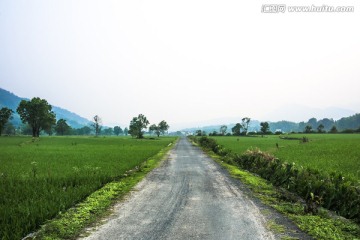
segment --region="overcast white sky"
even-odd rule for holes
[[[297,120],[291,114],[264,119],[280,108],[292,106],[310,106],[322,109],[333,107],[345,108],[360,113],[360,1],[282,1],[270,3],[305,6],[309,5],[354,6],[355,13],[261,13],[261,7],[268,1],[198,1],[194,0],[168,1],[139,1],[43,0],[0,0],[0,87],[26,98],[38,97],[45,98],[52,104],[69,110],[89,119],[96,114],[102,117],[104,124],[128,124],[132,117],[144,113],[153,124],[165,119],[175,129],[188,123],[204,121],[210,119],[247,116],[261,120]]]

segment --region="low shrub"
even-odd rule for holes
[[[197,143],[201,146],[212,151],[217,154],[224,157],[225,156],[230,154],[231,152],[230,150],[226,149],[222,146],[217,143],[215,139],[209,138],[205,136],[203,136],[199,138],[196,138]]]
[[[267,153],[264,153],[258,150],[248,150],[245,154],[236,156],[234,160],[239,166],[255,173],[268,180],[275,185],[284,187],[304,198],[308,201],[314,198],[321,199],[321,206],[334,211],[340,215],[350,219],[354,219],[358,222],[360,222],[360,187],[353,179],[347,179],[338,173],[334,173],[328,174],[309,168],[304,169],[303,167],[297,166],[293,163],[289,163],[283,162]]]

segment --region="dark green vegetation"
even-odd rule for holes
[[[0,142],[1,147],[0,158],[0,239],[19,239],[28,233],[34,231],[47,220],[51,219],[75,204],[85,199],[90,194],[103,186],[107,183],[121,179],[125,172],[138,166],[153,156],[176,138],[163,138],[155,140],[139,140],[127,138],[115,138],[46,137],[39,139],[24,137],[1,137]]]
[[[66,120],[62,119],[59,119],[56,124],[55,129],[56,133],[61,136],[65,135],[69,135],[71,128],[67,123]]]
[[[291,163],[293,162],[297,165],[308,167],[321,171],[332,172],[336,171],[346,177],[354,178],[360,181],[360,134],[311,134],[307,135],[301,134],[292,134],[290,135],[255,137],[214,137],[219,144],[235,153],[241,154],[250,149],[259,148],[261,151],[270,153],[282,160]],[[301,140],[304,136],[309,139],[309,143],[302,143]]]
[[[159,138],[160,134],[163,134],[164,136],[165,132],[169,129],[169,126],[166,121],[162,120],[158,125],[154,124],[152,124],[149,128],[150,133],[154,132]]]
[[[294,197],[283,191],[280,191],[267,181],[246,171],[240,169],[233,165],[224,162],[220,159],[213,156],[219,164],[226,168],[233,177],[239,179],[248,185],[252,191],[252,193],[264,203],[274,208],[294,221],[299,227],[299,228],[308,233],[316,239],[325,239],[327,240],[332,239],[337,240],[350,239],[348,240],[358,239],[360,232],[360,227],[356,224],[343,218],[335,217],[331,217],[327,210],[321,209],[317,215],[307,214],[304,211],[304,203]],[[271,223],[273,228],[280,230],[284,228],[281,224]],[[282,238],[285,239],[294,239],[292,238]]]
[[[138,117],[133,117],[133,118],[130,123],[128,133],[133,137],[135,137],[139,139],[144,137],[145,131],[145,130],[150,123],[147,119],[143,114],[139,114]],[[165,132],[169,129],[169,126],[166,121],[162,120],[158,125],[154,124],[152,124],[149,128],[149,132],[150,134],[154,133],[159,137],[162,133],[164,136]]]
[[[305,168],[296,164],[285,162],[274,157],[270,154],[257,149],[249,150],[244,153],[241,148],[245,149],[251,146],[254,148],[258,146],[263,149],[267,144],[265,143],[266,139],[260,138],[242,137],[238,138],[230,137],[215,138],[225,146],[225,148],[219,145],[213,138],[203,137],[196,139],[199,144],[204,147],[213,151],[222,157],[223,161],[238,167],[255,173],[266,179],[275,186],[279,186],[300,196],[306,200],[305,207],[301,206],[296,212],[302,211],[302,215],[307,214],[313,214],[312,222],[317,222],[316,217],[319,212],[319,205],[335,211],[339,214],[346,217],[360,222],[360,186],[358,180],[347,175],[342,175],[337,171],[338,165],[333,166],[331,171],[322,171],[318,169],[310,167]],[[311,145],[312,141],[302,143],[298,140],[282,140],[285,141],[294,141],[294,144],[303,145]],[[360,168],[358,167],[359,161],[349,159],[356,171]],[[352,143],[351,147],[356,148],[360,135]],[[286,151],[278,145],[274,151]],[[237,152],[241,152],[241,154],[235,153],[227,148],[228,145]],[[253,143],[249,146],[244,146],[247,140]],[[342,153],[345,156],[349,155],[346,148]],[[337,142],[343,141],[338,134]],[[297,220],[302,221],[302,225],[306,224],[306,220],[305,222],[300,218]],[[231,140],[236,143],[226,145]],[[355,232],[359,235],[359,229]],[[306,231],[311,232],[307,227]],[[321,152],[326,152],[326,148]],[[318,228],[316,231],[322,232]],[[293,136],[291,139],[297,139]],[[244,142],[240,143],[242,138]],[[301,158],[301,155],[296,156]]]
[[[48,102],[44,99],[36,98],[32,98],[30,101],[22,100],[18,106],[17,111],[23,123],[27,123],[32,129],[32,137],[39,137],[41,130],[50,131],[52,127],[56,122],[55,114],[52,110],[52,106],[48,104]]]
[[[130,123],[129,128],[129,134],[134,137],[139,138],[143,138],[144,132],[143,130],[146,129],[149,124],[150,124],[146,117],[142,114],[139,114],[138,117],[133,117],[133,118]]]
[[[274,133],[276,129],[280,129],[284,132],[303,132],[307,128],[309,132],[333,132],[341,131],[350,132],[356,130],[360,128],[360,115],[359,113],[348,117],[344,117],[338,120],[335,120],[327,118],[322,119],[310,118],[307,122],[303,122],[295,123],[287,121],[273,122],[270,123],[270,130]]]

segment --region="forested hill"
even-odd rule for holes
[[[0,108],[5,107],[12,109],[14,111],[13,118],[11,121],[12,125],[18,126],[22,123],[19,116],[16,112],[16,108],[17,108],[21,100],[25,99],[26,100],[30,100],[25,98],[21,98],[10,92],[1,88],[0,89]],[[65,119],[70,126],[74,128],[81,128],[81,127],[89,125],[90,121],[80,116],[65,109],[59,108],[61,107],[52,106],[54,111],[56,115],[56,119]]]
[[[334,120],[330,118],[318,119],[312,118],[307,121],[305,121],[298,123],[286,121],[270,122],[270,130],[275,131],[276,129],[280,129],[285,132],[292,132],[290,131],[300,132],[304,131],[306,126],[311,126],[313,131],[317,131],[317,129],[321,124],[324,128],[323,131],[330,131],[332,127],[336,127],[338,131],[343,131],[348,129],[355,130],[360,128],[360,115],[358,112],[357,114],[339,119],[340,120]]]

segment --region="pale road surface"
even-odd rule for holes
[[[181,138],[177,145],[171,151],[167,160],[158,168],[153,171],[141,182],[137,185],[132,193],[123,201],[114,207],[114,212],[103,224],[91,230],[90,235],[84,239],[182,239],[279,239],[277,235],[266,229],[267,220],[274,218],[268,214],[264,216],[261,212],[261,207],[243,192],[239,186],[239,181],[230,178],[227,173],[198,148],[194,146],[185,138]],[[306,236],[300,236],[300,239],[309,238]],[[290,227],[292,231],[294,234],[294,227]]]

